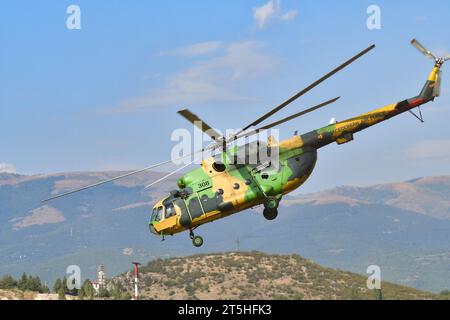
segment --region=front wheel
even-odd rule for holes
[[[201,247],[203,244],[203,238],[199,236],[194,236],[196,237],[193,237],[192,241],[194,246],[197,247]]]
[[[277,209],[279,204],[279,200],[276,197],[270,196],[266,198],[266,202],[265,200],[264,206],[266,209],[275,210]]]
[[[264,217],[268,220],[273,220],[277,217],[278,213],[278,210],[276,209],[271,209],[265,208],[263,212]]]

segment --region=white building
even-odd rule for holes
[[[100,264],[98,267],[98,274],[97,281],[91,281],[91,283],[94,289],[97,293],[99,292],[100,288],[106,288],[106,281],[105,272],[105,268],[103,264]]]

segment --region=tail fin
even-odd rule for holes
[[[423,99],[425,101],[431,101],[440,96],[440,90],[442,75],[442,71],[440,70],[440,66],[436,65],[433,69],[429,76],[427,81],[424,86],[419,96],[419,98]]]
[[[418,98],[422,99],[425,101],[431,101],[440,96],[440,89],[442,76],[441,67],[446,61],[450,59],[450,55],[444,58],[435,56],[432,52],[427,49],[419,42],[415,38],[410,42],[414,47],[428,58],[435,60],[435,65],[427,81]]]

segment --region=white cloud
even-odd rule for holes
[[[263,5],[259,7],[253,9],[253,16],[259,28],[264,28],[271,19],[277,19],[283,21],[289,21],[294,19],[298,14],[298,10],[290,10],[286,12],[282,12],[281,7],[281,0],[271,0]]]
[[[16,168],[15,166],[11,164],[5,163],[0,162],[0,173],[16,173]]]
[[[269,19],[273,17],[275,14],[277,9],[275,8],[275,4],[273,0],[272,0],[267,3],[259,7],[255,8],[254,7],[253,16],[257,23],[260,28],[263,28]]]
[[[201,56],[211,54],[215,52],[219,49],[223,47],[224,43],[220,41],[211,41],[205,42],[198,43],[188,46],[179,48],[161,55],[175,55],[195,57],[196,56]]]
[[[407,157],[414,159],[431,160],[439,160],[450,159],[450,139],[443,139],[441,140],[422,140],[417,142],[410,148],[406,149],[405,153]]]
[[[197,104],[215,102],[244,101],[252,101],[251,97],[241,95],[237,91],[243,80],[254,78],[270,71],[277,62],[276,58],[265,52],[265,47],[263,43],[254,41],[244,41],[223,44],[221,49],[214,56],[203,57],[203,59],[180,71],[167,77],[164,86],[148,95],[128,100],[112,110],[107,110],[108,113],[131,113],[143,111],[159,107],[175,106],[182,107],[188,104]]]
[[[281,16],[281,20],[286,21],[292,20],[297,17],[298,13],[298,11],[296,10],[291,10],[285,13]]]

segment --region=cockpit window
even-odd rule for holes
[[[176,214],[176,213],[173,203],[170,203],[166,205],[165,216],[165,218],[168,218]]]
[[[163,206],[156,208],[153,209],[152,216],[151,220],[154,221],[161,221],[163,217]]]
[[[157,213],[157,208],[153,208],[153,209],[151,217],[151,221],[155,221]]]

